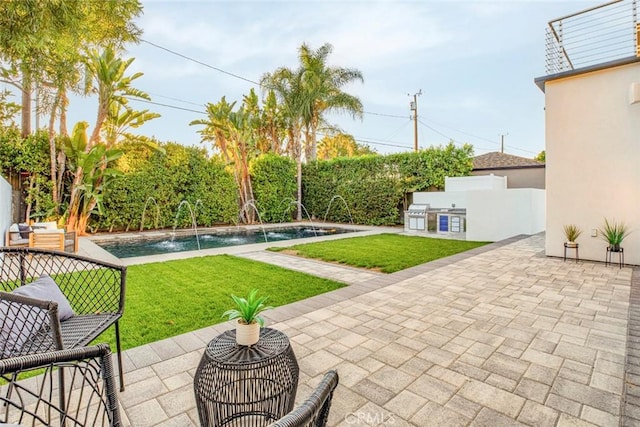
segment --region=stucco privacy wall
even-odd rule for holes
[[[508,188],[532,188],[545,189],[545,167],[537,167],[535,168],[520,168],[504,169],[482,170],[475,170],[470,173],[474,176],[492,175],[507,177]]]
[[[537,189],[509,189],[496,191],[468,191],[467,196],[467,225],[466,236],[467,240],[480,241],[497,241],[521,234],[531,235],[544,231],[545,223],[545,190]]]
[[[597,237],[591,237],[592,230],[602,227],[604,217],[625,222],[633,232],[623,243],[626,263],[640,264],[640,103],[630,104],[629,95],[631,84],[640,81],[640,63],[631,64],[545,82],[546,124],[546,179],[547,195],[546,254],[552,256],[562,256],[564,239],[563,228],[564,224],[575,224],[584,231],[578,240],[581,258],[604,261],[607,243]]]
[[[0,247],[6,243],[4,241],[6,232],[11,224],[12,194],[12,190],[11,186],[4,178],[0,176],[0,232],[2,233],[0,236]]]
[[[466,208],[466,239],[478,241],[496,241],[520,234],[534,234],[544,230],[545,222],[545,190],[535,189],[504,189],[500,190],[480,190],[433,192],[419,192],[413,193],[413,202],[428,204],[435,209],[451,207],[454,202],[457,208]]]

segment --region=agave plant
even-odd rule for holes
[[[575,242],[580,235],[582,234],[582,230],[580,230],[580,228],[573,224],[569,224],[564,226],[564,233],[567,240],[567,242]]]
[[[236,319],[240,319],[240,322],[246,324],[258,323],[261,327],[264,326],[264,319],[259,314],[263,311],[274,308],[271,306],[266,306],[265,303],[269,297],[264,296],[260,297],[257,296],[258,290],[256,289],[252,289],[246,298],[238,297],[232,294],[231,297],[236,305],[236,309],[230,309],[223,313],[222,317],[226,317],[230,320]]]
[[[621,244],[624,239],[630,232],[627,226],[622,222],[617,222],[614,220],[610,222],[607,218],[605,218],[603,227],[599,229],[601,235],[603,240],[607,241],[612,247],[617,248]]]

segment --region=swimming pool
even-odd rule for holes
[[[217,248],[265,242],[265,233],[268,242],[299,239],[310,237],[357,232],[358,230],[331,227],[331,228],[300,226],[292,227],[262,230],[263,229],[249,230],[238,229],[232,232],[199,232],[198,237],[201,249]],[[126,258],[160,254],[187,251],[198,251],[198,243],[194,234],[172,236],[168,234],[158,237],[127,239],[93,241],[98,245],[118,258]]]

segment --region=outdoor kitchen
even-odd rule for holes
[[[449,177],[445,178],[445,191],[437,192],[416,192],[412,194],[412,202],[404,214],[404,229],[406,233],[475,241],[497,241],[520,234],[535,234],[545,230],[545,190],[534,188],[507,188],[507,177],[488,175],[483,176]]]

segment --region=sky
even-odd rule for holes
[[[414,148],[414,129],[409,103],[417,92],[419,148],[445,144],[452,140],[458,145],[471,143],[476,155],[500,150],[503,136],[505,153],[532,158],[544,149],[544,94],[532,81],[544,74],[545,27],[548,21],[602,3],[598,1],[430,1],[235,1],[143,0],[144,14],[136,22],[144,32],[142,44],[128,46],[125,56],[136,58],[129,70],[143,72],[144,76],[135,81],[135,87],[147,92],[154,102],[168,106],[132,102],[132,106],[160,113],[162,117],[145,124],[140,133],[166,141],[173,141],[188,145],[202,145],[197,126],[188,126],[192,120],[204,118],[204,104],[218,102],[224,95],[228,101],[239,100],[253,88],[261,95],[257,82],[263,74],[282,66],[298,67],[298,47],[304,42],[315,49],[326,43],[333,45],[329,65],[359,69],[365,81],[347,85],[344,90],[361,98],[365,113],[363,119],[353,119],[348,115],[332,114],[327,119],[380,153],[406,152]],[[69,128],[77,120],[95,121],[96,99],[72,99],[69,113]]]

